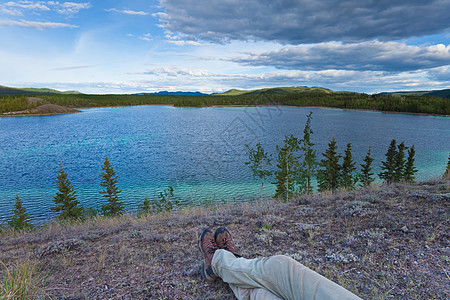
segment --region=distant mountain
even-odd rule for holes
[[[215,96],[219,96],[226,95],[230,96],[245,95],[268,94],[283,94],[306,93],[314,92],[323,93],[334,93],[333,91],[328,89],[317,87],[276,87],[274,88],[268,88],[253,90],[242,90],[232,89],[226,92],[222,93],[216,93],[211,95]]]
[[[200,95],[209,95],[207,94],[196,91],[194,92],[188,92],[178,91],[174,92],[164,91],[158,91],[160,92],[150,93],[137,93],[134,95],[189,95],[193,96]]]
[[[17,88],[2,86],[0,84],[0,95],[21,95],[28,94],[26,95],[34,94],[32,95],[39,94],[80,94],[80,92],[76,91],[66,91],[62,92],[54,89],[44,88]]]
[[[450,99],[450,89],[445,89],[443,90],[421,91],[414,91],[394,92],[384,92],[379,94],[387,94],[395,96],[430,96],[443,98]]]

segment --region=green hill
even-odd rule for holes
[[[323,93],[327,93],[329,94],[334,92],[326,88],[314,87],[276,87],[274,88],[268,88],[253,90],[244,90],[232,89],[226,92],[222,93],[216,93],[211,95],[216,96],[229,96],[250,95],[264,94],[277,95],[287,94],[306,93],[316,92]]]
[[[14,95],[45,94],[80,94],[80,92],[74,91],[66,91],[62,92],[54,89],[44,88],[17,88],[2,86],[0,84],[0,95]]]
[[[390,92],[380,93],[383,94],[387,94],[395,96],[430,96],[443,98],[450,99],[450,89],[445,89],[443,90],[421,91],[406,91],[394,92]]]

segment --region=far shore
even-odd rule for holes
[[[64,107],[67,109],[73,109],[73,111],[58,112],[44,113],[33,113],[11,112],[0,114],[0,117],[18,117],[41,116],[48,116],[65,114],[78,113],[83,112],[77,109],[107,108],[131,107],[146,106],[171,106],[177,108],[212,108],[235,107],[272,107],[276,106],[281,107],[306,108],[338,109],[341,110],[364,111],[385,113],[402,114],[421,115],[430,116],[449,117],[450,115],[433,114],[425,113],[406,112],[388,111],[384,111],[372,109],[364,109],[342,108],[337,107],[315,106],[303,106],[281,105],[261,105],[263,104],[255,105],[223,105],[201,106],[176,106],[173,104],[144,104],[140,105],[129,105],[107,106],[98,106],[84,107],[70,108]]]

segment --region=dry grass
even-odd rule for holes
[[[223,225],[229,228],[242,255],[249,258],[279,254],[288,255],[366,299],[448,299],[450,295],[449,211],[450,189],[448,180],[421,183],[413,185],[396,185],[302,197],[287,203],[268,201],[257,201],[252,203],[215,205],[182,208],[170,214],[150,215],[139,218],[127,215],[114,218],[97,217],[88,221],[62,225],[57,223],[50,224],[34,232],[1,232],[0,258],[11,271],[21,258],[27,257],[41,267],[27,274],[39,278],[39,274],[47,274],[44,290],[53,298],[92,299],[234,299],[231,290],[221,281],[210,283],[203,281],[199,273],[201,255],[197,248],[198,233],[205,227],[216,228]]]
[[[41,298],[50,298],[46,292],[41,287],[44,283],[41,276],[37,271],[37,262],[28,260],[23,261],[18,261],[9,268],[4,263],[0,261],[3,273],[2,275],[3,279],[0,283],[0,299],[25,299],[23,300]]]

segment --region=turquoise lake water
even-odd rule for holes
[[[141,106],[137,107],[103,108],[85,109],[82,113],[53,116],[32,117],[0,118],[0,222],[5,221],[11,213],[15,195],[19,194],[29,213],[35,217],[34,222],[43,222],[54,217],[49,209],[53,204],[52,199],[56,192],[55,178],[61,163],[77,191],[78,199],[83,206],[100,207],[104,202],[100,194],[100,173],[104,159],[107,155],[119,178],[118,186],[122,191],[121,198],[126,204],[126,209],[133,212],[146,196],[152,197],[169,186],[174,188],[175,195],[181,198],[183,204],[195,204],[204,201],[244,201],[258,197],[260,183],[252,178],[250,170],[244,163],[247,159],[244,144],[255,145],[258,141],[276,158],[276,145],[281,145],[285,135],[293,134],[301,138],[307,114],[312,111],[313,142],[320,158],[330,139],[335,137],[338,143],[338,152],[342,153],[348,141],[352,143],[354,158],[358,166],[371,144],[375,171],[380,172],[379,167],[392,138],[402,141],[408,146],[416,145],[417,180],[431,179],[443,175],[450,150],[450,118],[445,117],[315,108],[273,107],[181,108],[166,106]],[[274,186],[267,184],[265,189],[267,197],[274,192]]]

